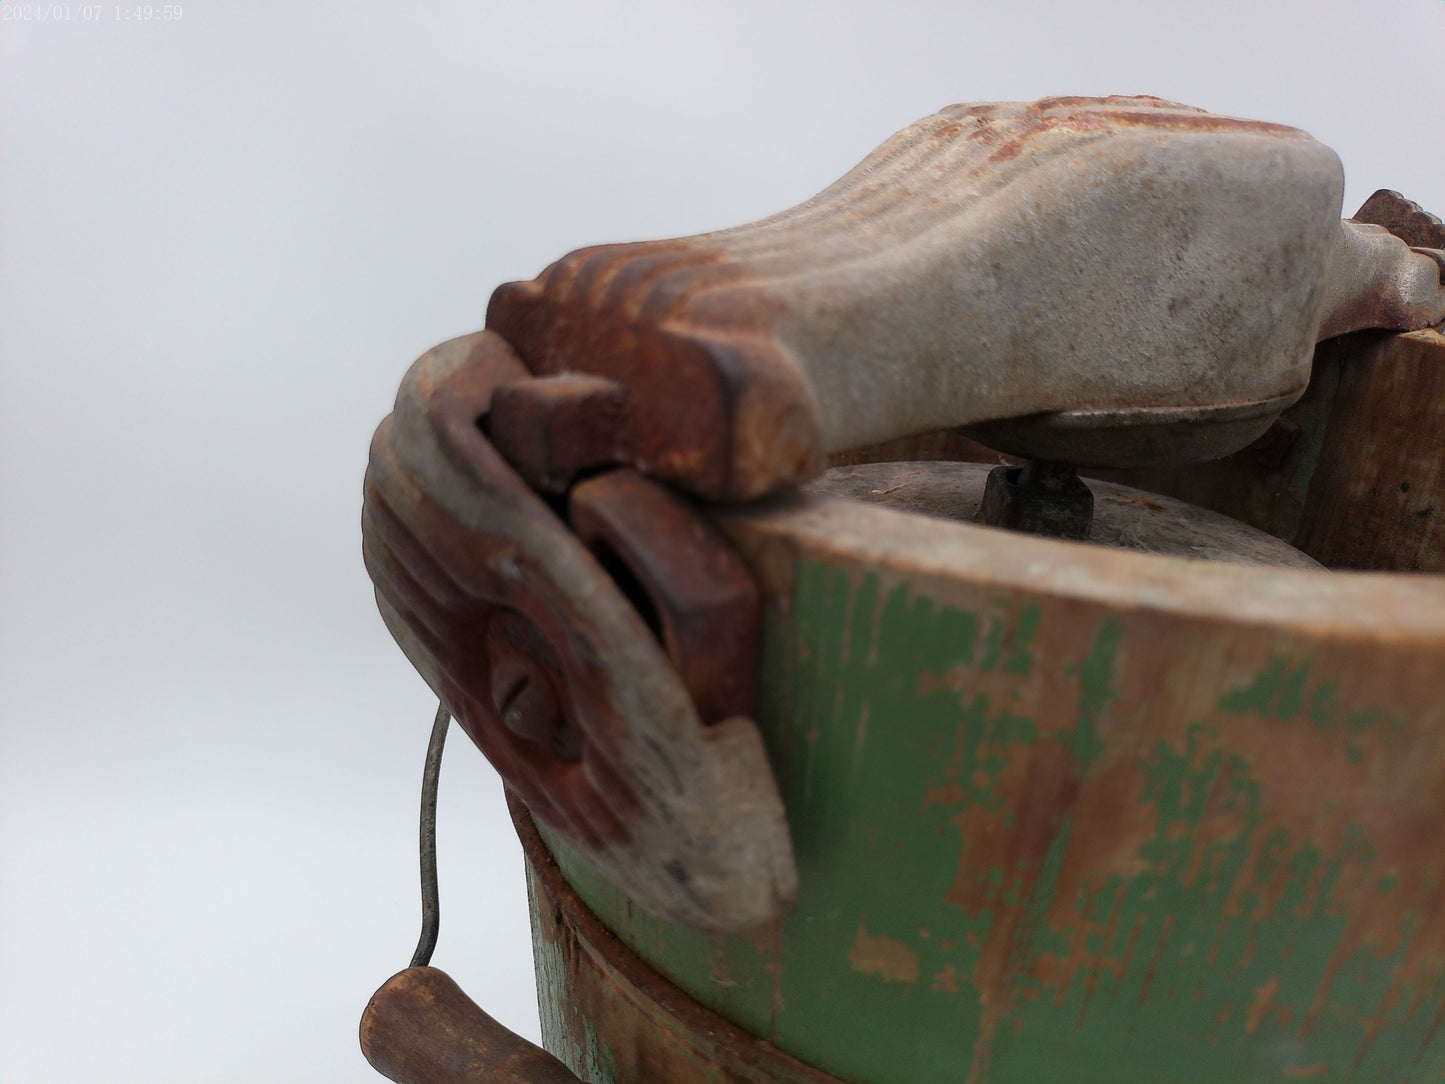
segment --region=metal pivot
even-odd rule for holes
[[[1040,460],[1030,460],[1021,466],[1004,465],[994,468],[988,476],[980,512],[981,519],[989,525],[1055,538],[1082,541],[1088,537],[1093,515],[1093,494],[1072,465]]]

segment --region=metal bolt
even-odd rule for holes
[[[563,697],[559,691],[560,671],[539,630],[523,616],[511,610],[498,610],[489,621],[486,636],[486,650],[490,671],[490,698],[497,715],[514,735],[549,748],[563,759],[575,762],[581,760],[581,744],[579,736],[568,720]]]
[[[1061,494],[1073,489],[1078,480],[1076,468],[1071,465],[1043,460],[1031,459],[1024,463],[1018,478],[1018,483],[1024,490],[1033,490],[1040,494]]]
[[[986,524],[1044,536],[1076,540],[1086,540],[1092,520],[1093,496],[1072,465],[1040,460],[1029,460],[1022,467],[1000,466],[991,471],[986,482],[980,517]]]

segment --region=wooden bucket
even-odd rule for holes
[[[1176,1084],[1291,1081],[1400,1083],[1445,1080],[1445,578],[1445,335],[1350,335],[1321,345],[1309,394],[1254,446],[1217,464],[1123,479],[1217,509],[1293,543],[1333,570],[1311,571],[1192,560],[1012,535],[949,518],[947,493],[968,487],[953,467],[912,468],[935,496],[875,485],[871,505],[816,491],[720,515],[766,597],[758,718],[786,806],[801,879],[797,909],[775,925],[740,936],[708,936],[649,917],[516,808],[527,855],[545,1046],[591,1084],[769,1081]]]

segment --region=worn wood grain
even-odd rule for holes
[[[1445,572],[1445,524],[1438,510],[1445,506],[1445,473],[1436,467],[1445,455],[1445,334],[1430,329],[1402,334],[1358,332],[1321,343],[1316,352],[1311,383],[1306,395],[1255,444],[1221,460],[1178,468],[1085,472],[1090,475],[1161,493],[1225,514],[1288,541],[1328,567],[1384,571]]]
[[[1432,330],[1401,335],[1368,335],[1353,343],[1339,367],[1338,386],[1297,533],[1296,544],[1328,566],[1342,568],[1445,572],[1445,336]]]

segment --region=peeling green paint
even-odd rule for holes
[[[1114,659],[1122,634],[1120,626],[1114,621],[1106,619],[1100,623],[1088,653],[1078,665],[1065,666],[1065,673],[1077,676],[1079,684],[1078,718],[1068,744],[1079,765],[1087,766],[1097,758],[1103,747],[1096,730],[1099,715],[1114,697],[1111,681]]]
[[[574,1042],[566,1021],[566,969],[560,948],[542,935],[538,919],[539,915],[537,889],[529,869],[527,880],[528,897],[542,1042],[543,1046],[566,1064],[575,1073],[586,1072],[588,1051]],[[613,1084],[613,1078],[601,1079],[584,1075],[589,1084]]]
[[[1148,741],[1120,740],[1132,709],[1119,685],[1128,666],[1148,674],[1154,637],[1112,616],[1085,622],[1026,595],[942,601],[919,589],[815,560],[799,563],[791,609],[767,615],[758,717],[790,816],[801,881],[798,908],[776,928],[747,937],[711,938],[646,917],[548,835],[548,843],[580,895],[628,945],[708,1007],[811,1064],[855,1082],[1229,1084],[1306,1079],[1324,1084],[1445,1080],[1445,977],[1410,955],[1426,917],[1410,910],[1387,942],[1358,933],[1349,902],[1403,898],[1402,870],[1383,867],[1366,825],[1344,821],[1337,838],[1303,838],[1276,815],[1240,735],[1301,720],[1311,741],[1334,742],[1342,763],[1367,769],[1365,740],[1394,717],[1359,699],[1319,659],[1287,657],[1261,644],[1253,657],[1210,676],[1197,712]],[[1085,821],[1098,816],[1123,817],[1112,836]]]
[[[590,1084],[614,1084],[616,1077],[615,1062],[612,1053],[605,1043],[599,1040],[596,1030],[590,1020],[584,1020],[585,1042],[581,1063],[576,1070],[581,1079]]]

